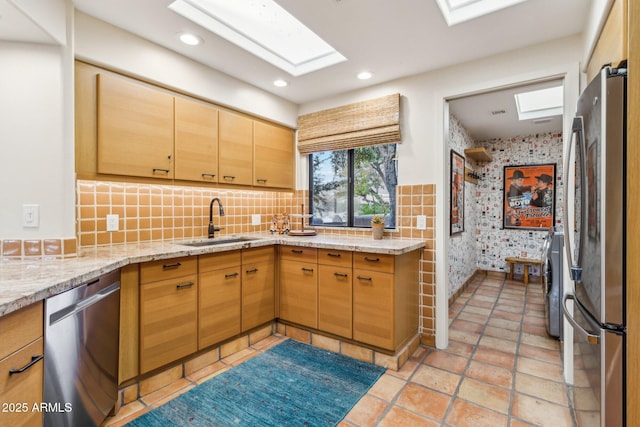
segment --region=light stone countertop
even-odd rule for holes
[[[192,247],[181,244],[188,241],[183,240],[114,245],[94,248],[80,248],[78,257],[69,259],[19,260],[5,259],[0,261],[0,317],[36,302],[78,286],[101,275],[130,264],[165,259],[219,252],[254,247],[281,244],[309,247],[398,255],[425,247],[425,241],[414,239],[392,239],[374,240],[370,238],[351,238],[340,236],[331,237],[326,235],[308,236],[288,236],[264,234],[244,235],[257,239],[250,241],[226,243],[212,246]],[[218,240],[224,240],[233,236],[222,236],[214,238]],[[201,239],[194,242],[206,240]]]

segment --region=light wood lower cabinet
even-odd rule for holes
[[[318,252],[319,274],[318,297],[318,329],[347,338],[352,338],[352,313],[353,276],[352,265],[352,252],[344,251],[320,249]]]
[[[241,327],[240,309],[241,305],[241,256],[240,251],[234,251],[199,256],[198,285],[199,289],[198,302],[199,323],[198,332],[198,348],[202,349],[236,335],[240,333]]]
[[[287,246],[280,246],[280,318],[295,323],[313,328],[318,328],[318,276],[317,249]]]
[[[0,318],[0,380],[0,402],[2,406],[0,414],[0,424],[10,426],[42,426],[42,413],[31,409],[36,405],[40,405],[43,399],[43,364],[42,357],[44,349],[43,336],[43,303],[39,302]]]
[[[140,372],[145,373],[193,353],[197,351],[198,298],[197,269],[197,261],[195,257],[150,262],[140,265]]]
[[[275,316],[275,254],[273,246],[247,249],[242,251],[242,331],[244,332],[263,324],[273,320]]]

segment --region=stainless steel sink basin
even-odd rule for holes
[[[231,243],[242,242],[251,242],[256,241],[261,239],[257,238],[244,236],[232,236],[234,237],[218,238],[214,238],[206,240],[202,240],[190,242],[182,242],[177,244],[186,246],[195,247],[213,246],[218,245]]]

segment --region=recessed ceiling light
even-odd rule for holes
[[[288,86],[288,82],[284,80],[280,79],[278,79],[274,81],[273,84],[278,87],[284,87]]]
[[[367,71],[363,71],[357,74],[357,78],[361,80],[365,80],[370,79],[373,75],[371,72]]]
[[[193,34],[189,33],[179,33],[179,38],[181,42],[190,46],[195,46],[200,44],[204,41],[201,38]]]
[[[346,61],[345,57],[273,0],[175,0],[168,7],[175,12],[210,31],[289,73],[294,77]]]

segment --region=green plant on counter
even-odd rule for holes
[[[374,215],[372,218],[371,223],[374,224],[384,224],[384,217],[381,215]]]

